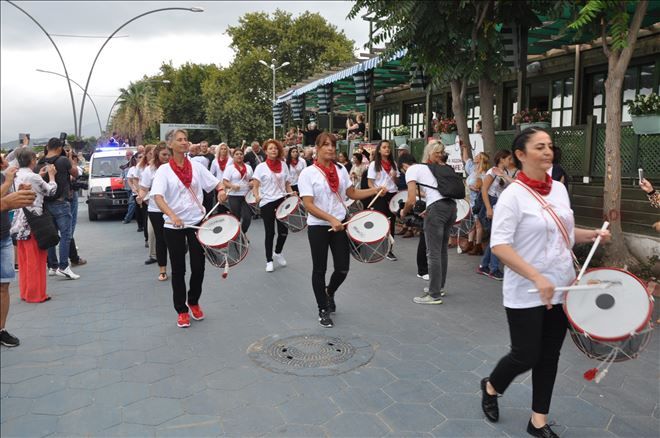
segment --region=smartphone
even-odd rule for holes
[[[639,167],[638,172],[640,182],[645,178],[644,175],[644,171],[641,167],[640,169]]]

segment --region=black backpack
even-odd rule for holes
[[[457,174],[451,166],[447,165],[440,165],[433,163],[427,164],[431,172],[436,179],[437,183],[437,188],[433,187],[439,191],[442,196],[446,198],[457,199],[464,199],[466,195],[465,188],[462,178]]]

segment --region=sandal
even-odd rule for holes
[[[159,282],[160,281],[164,281],[168,280],[168,277],[166,273],[160,273],[158,277]]]

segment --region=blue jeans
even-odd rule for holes
[[[48,248],[48,267],[54,269],[58,268],[65,269],[68,267],[69,255],[69,249],[71,237],[72,222],[70,201],[53,201],[44,203],[45,208],[50,212],[54,219],[55,223],[60,235],[59,250],[59,261],[54,247]]]
[[[485,250],[480,264],[483,268],[488,267],[490,273],[493,273],[497,271],[501,271],[501,264],[499,260],[492,252],[489,244]]]
[[[71,237],[73,238],[77,222],[78,212],[78,198],[79,196],[77,191],[73,191],[73,194],[71,202]]]
[[[0,240],[0,283],[10,283],[15,278],[14,263],[15,263],[14,256],[14,249],[11,236],[8,236]]]
[[[129,222],[133,219],[137,205],[135,201],[135,197],[133,195],[131,191],[128,191],[129,195],[128,205],[128,209],[126,214],[124,218],[124,222]]]

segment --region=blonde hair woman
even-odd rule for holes
[[[470,200],[470,206],[473,212],[478,210],[481,205],[480,198],[483,181],[490,166],[489,162],[490,158],[488,154],[482,152],[476,155],[473,159],[468,157],[467,149],[461,143],[462,151],[462,157],[465,164],[465,169],[467,176],[466,182],[469,188]],[[463,248],[463,252],[473,255],[483,255],[483,248],[481,243],[483,238],[483,227],[478,218],[477,214],[473,214],[474,226],[468,234],[468,243],[467,247]]]

